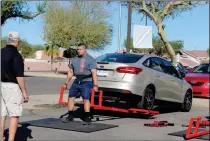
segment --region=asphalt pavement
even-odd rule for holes
[[[19,136],[23,141],[25,137],[28,141],[33,140],[184,140],[183,137],[179,137],[168,135],[170,133],[186,129],[186,127],[182,127],[182,124],[188,124],[190,118],[193,117],[201,116],[204,118],[209,115],[209,109],[203,108],[197,108],[193,107],[192,111],[185,113],[173,111],[162,112],[161,114],[154,116],[154,119],[144,119],[141,117],[137,117],[127,116],[127,114],[123,114],[105,113],[97,113],[97,111],[95,115],[99,117],[99,121],[95,122],[109,124],[118,125],[119,127],[104,130],[90,133],[85,133],[73,131],[64,130],[39,127],[29,126],[25,128],[20,127],[17,132],[17,136]],[[19,118],[21,122],[39,119],[50,118],[59,118],[60,115],[68,111],[65,106],[64,108],[43,110],[25,110],[23,117]],[[152,122],[156,120],[167,120],[167,121],[175,124],[175,126],[163,127],[146,127],[142,125],[145,123]],[[81,120],[76,118],[75,120]],[[7,125],[6,129],[9,127]],[[203,140],[197,139],[201,141]]]
[[[60,90],[60,86],[64,84],[66,80],[66,78],[61,78],[49,77],[33,76],[27,76],[29,77],[25,77],[25,79],[27,90],[29,95],[41,95],[54,94],[58,94]],[[71,85],[72,81],[70,81],[69,86]]]

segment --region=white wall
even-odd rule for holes
[[[42,51],[36,51],[36,57],[35,58],[37,59],[41,59],[42,55]]]
[[[43,60],[31,59],[27,58],[23,61],[28,62],[49,62],[47,60]]]

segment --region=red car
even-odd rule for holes
[[[191,73],[199,66],[196,66],[192,68],[187,71],[187,73]]]
[[[185,77],[185,79],[190,85],[191,83],[191,85],[193,89],[193,96],[196,97],[203,97],[210,98],[210,79],[209,81],[210,77],[210,63],[205,63],[200,65],[190,73],[187,73]]]

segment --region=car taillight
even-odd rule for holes
[[[120,67],[115,70],[120,73],[124,73],[137,74],[143,71],[143,69],[135,67],[130,67],[126,66],[124,67]]]

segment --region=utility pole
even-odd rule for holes
[[[127,52],[130,52],[131,36],[131,25],[132,17],[131,19],[132,15],[132,1],[129,1],[128,4],[128,18],[127,33]]]
[[[120,47],[121,33],[121,21],[122,13],[121,4],[121,0],[119,6],[120,6],[119,9],[119,22],[118,20],[119,24],[118,27],[119,25],[118,30],[118,54],[120,51]]]
[[[146,17],[146,22],[145,26],[147,26],[147,14]]]

